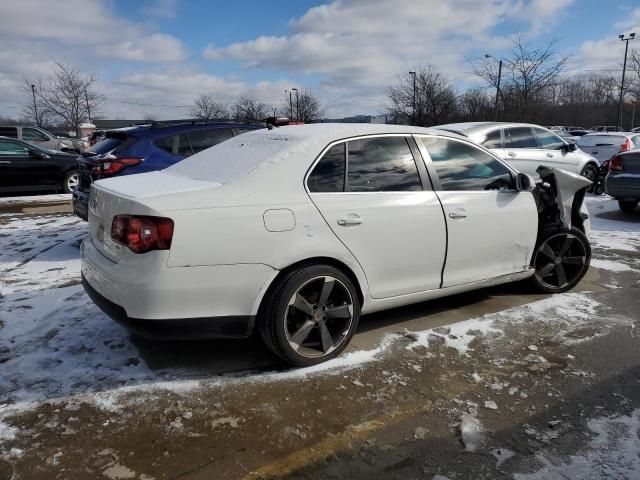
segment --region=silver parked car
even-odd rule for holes
[[[557,168],[580,174],[592,181],[597,180],[599,164],[595,158],[577,148],[575,144],[563,138],[546,128],[536,125],[520,123],[486,122],[469,122],[463,123],[440,125],[435,128],[461,134],[490,150],[519,171],[537,177],[537,169],[540,165],[551,168]]]
[[[640,149],[636,149],[618,154],[611,158],[609,165],[609,172],[606,178],[606,189],[607,193],[617,199],[621,210],[629,213],[635,210],[640,200]]]
[[[72,138],[60,137],[39,127],[33,126],[0,126],[0,136],[21,140],[27,143],[46,149],[74,153],[80,153],[87,149],[88,144],[77,138]]]
[[[585,135],[579,138],[577,142],[578,147],[585,152],[590,154],[596,158],[600,164],[607,160],[611,159],[614,155],[640,147],[640,133],[624,132],[599,132]]]

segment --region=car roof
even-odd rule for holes
[[[207,122],[196,120],[190,121],[180,121],[173,123],[171,121],[161,122],[163,121],[146,124],[105,130],[108,132],[123,132],[131,134],[145,134],[155,132],[159,133],[176,132],[205,130],[212,128],[243,128],[247,129],[266,128],[266,124],[255,122],[229,121],[215,121]]]
[[[464,122],[460,123],[456,123],[440,125],[435,126],[434,128],[455,132],[469,137],[476,134],[480,134],[491,129],[501,127],[499,128],[520,127],[533,127],[546,128],[539,125],[524,123],[500,122]]]
[[[321,142],[330,143],[337,140],[360,136],[387,134],[423,134],[427,133],[436,134],[443,134],[434,128],[387,124],[351,123],[317,123],[303,125],[279,127],[270,130],[271,134],[280,135],[302,139],[306,138],[319,140]],[[460,136],[447,132],[443,132],[449,136]]]

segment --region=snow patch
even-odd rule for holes
[[[459,428],[462,441],[464,444],[466,451],[475,452],[483,446],[485,441],[482,424],[476,416],[470,413],[463,413],[460,418]]]
[[[635,269],[624,263],[610,260],[606,259],[596,258],[591,259],[591,266],[598,269],[607,270],[612,272],[616,272],[635,271]]]

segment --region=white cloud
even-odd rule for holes
[[[160,18],[170,19],[175,17],[177,13],[178,4],[178,0],[150,0],[142,7],[142,11],[144,14]]]
[[[159,33],[151,35],[134,40],[108,45],[101,45],[96,47],[96,54],[102,57],[134,61],[151,62],[178,62],[186,59],[187,54],[180,41],[174,37]]]

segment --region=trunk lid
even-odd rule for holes
[[[110,191],[94,184],[90,191],[88,212],[89,232],[92,241],[96,248],[105,256],[113,261],[119,261],[122,257],[124,247],[111,239],[111,226],[114,216],[120,214],[130,214],[133,204],[133,200],[122,196],[115,192]]]
[[[580,149],[596,158],[600,164],[609,159],[616,154],[620,152],[622,146],[628,138],[622,135],[586,135],[577,140],[577,144]]]

